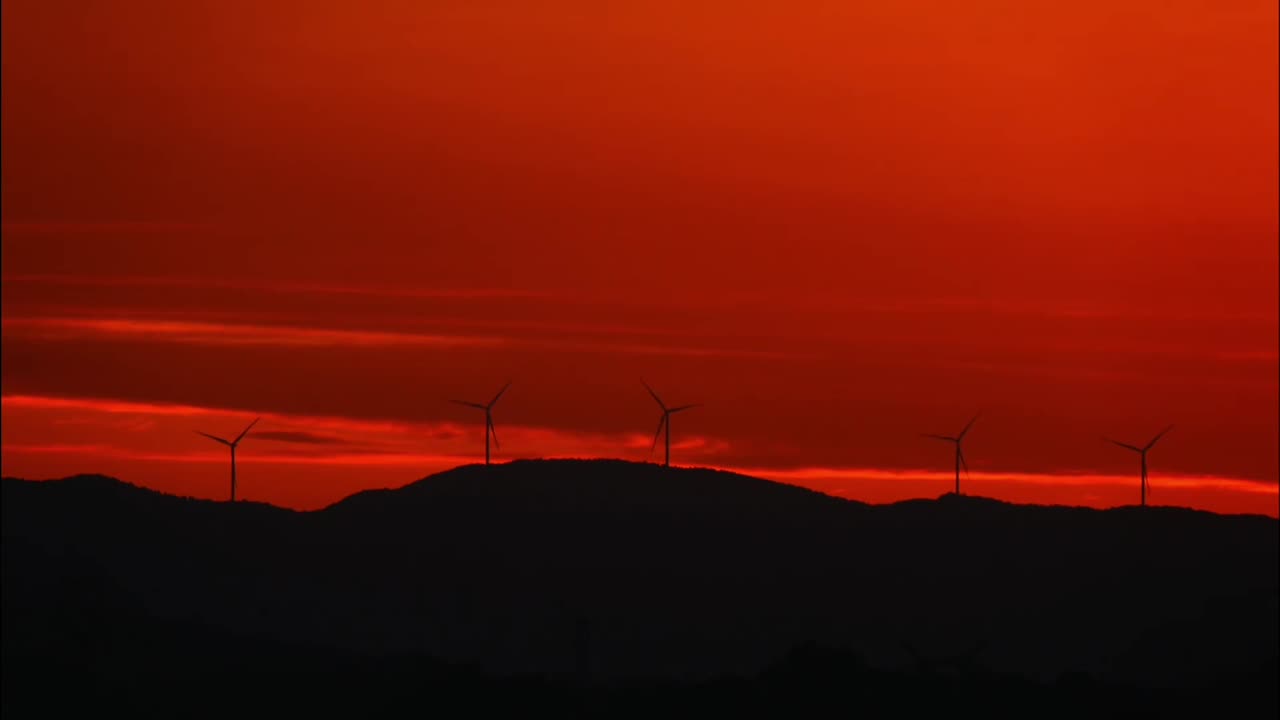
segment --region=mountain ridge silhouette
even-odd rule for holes
[[[871,505],[723,471],[592,460],[532,460],[454,468],[396,489],[363,491],[315,511],[175,497],[101,476],[3,481],[6,653],[33,653],[45,642],[83,652],[61,628],[71,617],[90,635],[126,616],[133,625],[249,637],[264,647],[277,644],[364,658],[415,656],[503,676],[585,677],[590,686],[705,682],[759,676],[801,648],[822,646],[857,659],[866,672],[932,672],[952,661],[949,671],[1051,683],[1073,676],[1144,690],[1211,686],[1274,664],[1277,641],[1277,520],[1166,507],[1100,509],[1026,505],[947,493],[936,499]]]
[[[884,503],[874,504],[831,494],[802,486],[714,468],[675,466],[666,469],[655,463],[608,459],[582,458],[520,459],[490,465],[474,464],[463,465],[426,476],[398,487],[360,490],[320,508],[309,510],[298,510],[261,501],[241,499],[236,504],[269,507],[292,513],[323,513],[350,503],[376,497],[408,497],[441,480],[484,478],[488,468],[523,468],[549,464],[565,467],[581,465],[597,469],[618,468],[641,468],[676,473],[689,473],[685,477],[709,476],[728,477],[765,485],[775,486],[866,508],[919,506],[931,504],[987,504],[992,507],[1069,509],[1090,512],[1126,512],[1191,513],[1222,517],[1257,518],[1273,522],[1278,519],[1259,513],[1224,513],[1187,507],[1154,505],[1144,508],[1138,505],[1127,505],[1103,508],[1065,504],[1018,503],[967,493],[958,495],[950,490],[932,498],[913,498]],[[33,479],[5,476],[1,479],[6,482],[99,486],[103,490],[116,487],[184,500],[226,505],[226,501],[176,494],[138,485],[122,479],[96,473],[81,473],[57,478]]]

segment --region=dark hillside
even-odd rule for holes
[[[568,691],[556,683],[589,684],[604,693],[679,685],[713,695],[736,682],[761,687],[802,682],[786,669],[817,662],[867,694],[895,683],[962,682],[964,689],[1012,683],[1009,697],[1036,697],[1065,683],[1119,693],[1215,692],[1223,688],[1274,688],[1277,647],[1277,521],[1257,516],[1225,516],[1174,508],[1092,509],[1022,506],[966,496],[874,507],[734,474],[609,461],[526,461],[459,468],[395,490],[359,493],[321,511],[301,513],[243,502],[235,505],[167,496],[99,477],[3,482],[5,654],[29,670],[42,662],[71,663],[91,675],[154,655],[236,657],[245,652],[292,668],[300,683],[324,673],[297,671],[311,661],[360,668],[422,666],[488,683],[519,676],[540,699]],[[147,651],[140,638],[153,638],[164,650]]]

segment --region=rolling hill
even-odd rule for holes
[[[1150,696],[1222,697],[1274,695],[1278,632],[1278,523],[1275,519],[1157,507],[1104,510],[1016,505],[966,495],[872,506],[726,472],[611,461],[548,460],[461,467],[397,489],[360,492],[320,511],[296,512],[254,503],[224,503],[169,496],[96,475],[37,482],[3,480],[5,683],[40,687],[40,666],[118,680],[166,670],[164,658],[274,687],[290,687],[286,678],[350,677],[378,677],[451,678],[430,687],[472,687],[530,677],[605,694],[626,688],[717,687],[740,699],[765,678],[822,678],[831,667],[858,668],[827,687],[855,687],[876,672],[885,677],[864,687],[894,688],[892,678],[950,678],[948,687],[1007,682],[1038,689],[1075,681]],[[528,679],[530,693],[558,693]]]

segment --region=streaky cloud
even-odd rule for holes
[[[267,430],[254,433],[254,439],[259,440],[304,444],[325,445],[337,445],[346,444],[346,441],[339,437],[300,431],[275,431]]]
[[[803,358],[806,354],[741,348],[623,342],[606,339],[574,339],[552,340],[512,336],[321,328],[290,325],[272,325],[169,320],[74,317],[9,317],[1,321],[6,334],[15,338],[20,336],[49,341],[68,341],[89,338],[120,338],[138,342],[160,342],[217,347],[347,347],[522,348],[552,352],[689,357],[743,357],[769,359]]]

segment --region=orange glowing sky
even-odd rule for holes
[[[396,486],[481,456],[481,419],[446,399],[484,400],[513,379],[495,414],[501,446],[495,457],[647,457],[658,410],[639,383],[644,376],[673,404],[706,404],[675,418],[674,462],[735,469],[876,503],[949,491],[951,449],[919,433],[951,434],[983,410],[966,444],[970,492],[1014,501],[1110,506],[1137,502],[1137,459],[1100,436],[1141,444],[1166,424],[1178,425],[1151,453],[1153,502],[1278,516],[1280,405],[1277,4],[1269,1],[1021,2],[587,2],[222,2],[7,0],[3,5],[3,331],[0,424],[4,475],[42,478],[96,471],[180,495],[226,497],[226,453],[193,430],[233,436],[256,415],[264,418],[239,452],[240,496],[301,508],[320,507],[360,488]]]

